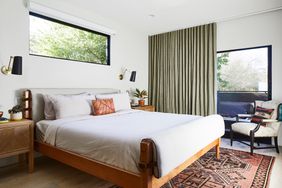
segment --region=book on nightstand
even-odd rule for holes
[[[2,117],[0,119],[0,124],[9,122],[9,119]]]

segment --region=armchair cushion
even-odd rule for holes
[[[266,126],[273,129],[277,134],[275,135],[278,135],[280,126],[281,126],[282,122],[277,121],[277,122],[266,123]]]
[[[261,125],[259,129],[256,133],[255,131],[255,137],[276,137],[278,134],[278,132],[280,124],[279,122],[274,122],[276,123],[269,123],[272,126],[268,126],[268,123],[267,126],[266,127],[262,126]],[[257,124],[255,123],[249,123],[240,122],[232,124],[232,130],[235,132],[240,133],[244,135],[250,136],[250,131],[256,128]]]
[[[251,122],[256,123],[262,123],[262,120],[265,119],[271,119],[272,115],[274,111],[274,109],[262,108],[264,107],[257,106],[255,112],[254,116],[252,117]]]

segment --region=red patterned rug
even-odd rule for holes
[[[216,159],[214,150],[212,150],[207,153],[184,170],[170,181],[160,188],[264,188],[268,187],[269,179],[270,175],[275,159],[274,157],[257,154],[252,155],[248,152],[241,151],[223,148],[221,148],[220,152],[220,160]],[[113,186],[110,188],[118,188],[117,186]]]
[[[175,177],[168,183],[161,188],[264,188],[268,187],[269,179],[273,164],[275,159],[274,157],[257,154],[252,155],[248,152],[241,151],[221,148],[220,160],[217,160],[215,156],[215,152],[212,150],[203,156]]]

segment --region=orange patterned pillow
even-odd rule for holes
[[[94,111],[94,115],[103,115],[108,114],[116,112],[115,111],[113,100],[114,99],[99,99],[97,100],[93,100],[92,102]]]

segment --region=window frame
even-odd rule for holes
[[[271,100],[272,100],[272,45],[264,45],[262,46],[251,47],[243,48],[233,49],[227,50],[217,51],[217,55],[219,53],[233,52],[236,51],[240,51],[256,49],[263,48],[267,48],[267,56],[268,66],[267,74],[268,82],[267,80],[268,86],[268,91],[223,91],[227,93],[229,92],[232,93],[236,93],[236,92],[240,93],[249,92],[256,92],[260,93],[264,92],[268,92],[268,99]],[[216,92],[224,92],[222,91],[216,90],[218,91]]]
[[[44,55],[34,54],[30,52],[30,30],[29,33],[29,55],[33,56],[50,58],[64,60],[72,61],[77,62],[87,63],[91,64],[102,65],[110,66],[111,65],[110,61],[111,57],[110,50],[111,52],[111,36],[107,34],[103,33],[93,30],[80,26],[63,21],[40,14],[30,11],[29,14],[29,16],[34,16],[38,18],[39,18],[53,22],[67,26],[85,31],[95,34],[99,35],[104,36],[107,38],[107,57],[106,64],[98,63],[97,62],[83,61],[71,59],[56,57]]]

